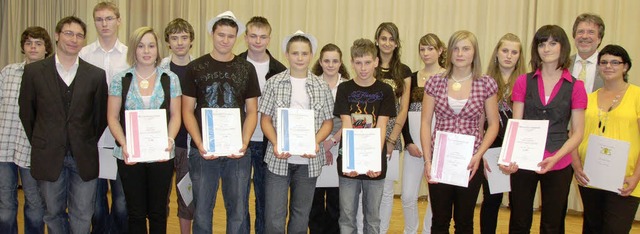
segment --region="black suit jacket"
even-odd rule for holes
[[[107,84],[104,70],[90,64],[81,59],[74,80],[73,92],[68,114],[65,114],[64,103],[58,83],[59,78],[56,68],[54,55],[44,59],[25,66],[20,92],[19,101],[20,110],[19,115],[24,127],[27,136],[32,146],[31,159],[31,174],[36,180],[56,181],[61,173],[66,152],[71,151],[75,161],[81,178],[85,181],[97,178],[99,167],[97,141],[106,127]],[[67,138],[69,141],[70,149],[67,149]]]

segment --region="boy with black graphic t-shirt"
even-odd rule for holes
[[[373,42],[367,39],[357,39],[351,48],[351,61],[356,75],[354,79],[343,83],[338,87],[333,115],[340,116],[344,128],[380,128],[381,135],[380,143],[382,147],[380,158],[382,165],[382,171],[375,172],[370,171],[363,175],[359,175],[355,172],[347,173],[342,173],[342,144],[337,161],[339,178],[340,200],[340,217],[339,221],[341,233],[355,233],[357,229],[356,222],[359,194],[363,192],[364,232],[368,233],[378,233],[380,223],[379,210],[386,173],[386,146],[384,138],[388,119],[397,115],[395,108],[394,95],[391,86],[376,80],[373,76],[378,65],[377,50]]]

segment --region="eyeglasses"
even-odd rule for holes
[[[74,36],[79,39],[85,39],[85,35],[81,33],[75,33],[72,31],[62,31],[61,34],[68,38],[73,38]]]
[[[608,66],[606,65],[611,64],[613,66],[617,66],[624,63],[623,61],[611,60],[612,61],[601,60],[600,62],[599,60],[599,65],[604,66]]]
[[[117,19],[118,18],[111,16],[107,16],[109,17],[101,18],[95,18],[94,22],[99,23],[105,22],[110,23]]]

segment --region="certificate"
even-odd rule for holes
[[[431,181],[458,186],[463,187],[468,187],[470,172],[467,168],[473,155],[475,136],[438,131],[437,130],[434,145],[431,168]]]
[[[187,171],[187,174],[178,182],[177,187],[178,191],[180,194],[184,202],[187,206],[192,202],[193,198],[192,185],[192,181],[190,177],[190,175]]]
[[[365,174],[369,171],[377,172],[382,171],[381,158],[382,151],[380,129],[376,128],[356,129],[342,129],[342,149],[343,153],[342,162],[342,171],[346,173],[354,171],[360,174]]]
[[[117,174],[117,166],[116,159],[113,155],[113,149],[103,148],[98,148],[99,154],[99,178],[103,179],[116,180]]]
[[[588,185],[597,188],[613,192],[619,194],[619,189],[623,187],[630,147],[630,143],[623,141],[590,134],[584,163],[584,172],[589,179]]]
[[[522,169],[536,171],[540,170],[539,164],[543,159],[545,148],[548,129],[548,120],[531,120],[509,119],[506,129],[501,152],[498,163],[501,165],[509,165],[512,161],[517,164],[519,169]]]
[[[168,147],[168,140],[166,112],[168,110],[162,109],[157,109],[153,110],[125,110],[126,136],[127,151],[129,155],[128,162],[151,162],[161,160],[166,160],[170,159],[170,152],[164,150]]]
[[[338,150],[338,146],[334,146],[330,149],[324,148],[325,151],[330,151],[333,156],[333,160],[331,165],[323,165],[321,173],[317,179],[316,187],[338,187],[339,185],[338,181],[339,181],[337,170],[337,164]],[[321,157],[319,154],[317,157]],[[331,135],[328,139],[330,139]],[[324,157],[324,155],[321,156]]]
[[[482,157],[486,160],[488,168],[492,171],[490,172],[486,171],[486,176],[488,181],[490,194],[496,194],[506,192],[510,192],[511,188],[510,183],[510,176],[505,174],[500,171],[498,164],[498,159],[502,148],[489,148]],[[478,173],[483,173],[481,172],[475,172]],[[482,189],[487,189],[486,187]]]
[[[315,137],[314,110],[304,109],[282,108],[277,108],[277,142],[278,152],[282,153],[287,152],[293,155],[302,155],[307,154],[316,155],[316,146]]]
[[[207,152],[204,156],[219,156],[244,155],[238,151],[242,148],[242,132],[240,112],[240,108],[201,108],[202,122],[202,140],[204,147]]]

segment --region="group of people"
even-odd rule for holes
[[[86,23],[71,15],[56,23],[54,44],[45,29],[36,26],[25,29],[19,42],[25,61],[5,67],[0,74],[0,200],[0,230],[17,234],[17,191],[18,177],[25,196],[24,233],[44,233],[45,223],[49,233],[166,233],[169,199],[174,171],[176,184],[188,175],[192,182],[193,202],[188,202],[178,193],[178,214],[181,233],[212,233],[213,211],[220,186],[224,200],[227,233],[250,233],[249,196],[252,180],[255,199],[254,233],[387,233],[391,216],[395,180],[402,179],[402,198],[405,233],[418,233],[419,219],[417,204],[420,183],[424,177],[429,183],[429,205],[422,233],[448,233],[453,218],[456,233],[473,233],[474,210],[481,185],[485,188],[480,218],[481,233],[495,233],[502,194],[489,194],[486,174],[490,163],[482,157],[489,148],[501,147],[508,119],[549,119],[546,148],[540,171],[519,170],[517,163],[499,167],[502,173],[511,175],[509,232],[530,233],[534,198],[539,181],[542,195],[541,233],[563,233],[568,195],[573,176],[579,185],[584,207],[584,233],[629,233],[640,200],[638,155],[640,151],[640,88],[627,82],[631,61],[624,48],[611,44],[598,51],[604,32],[604,21],[595,14],[582,14],[574,21],[573,34],[578,53],[572,56],[568,36],[560,26],[546,25],[536,31],[531,46],[531,73],[527,72],[521,39],[508,32],[497,42],[487,69],[483,74],[476,36],[467,30],[454,32],[446,45],[437,35],[430,33],[421,38],[417,48],[424,67],[412,73],[410,68],[401,62],[399,27],[389,21],[379,25],[372,40],[356,39],[350,49],[351,74],[345,69],[342,50],[331,42],[320,48],[314,35],[300,31],[285,37],[281,44],[289,67],[276,60],[267,49],[273,31],[267,19],[255,15],[245,25],[227,10],[206,23],[214,50],[195,59],[189,52],[196,35],[190,23],[177,17],[164,29],[164,40],[172,53],[162,60],[158,35],[151,27],[136,28],[125,45],[116,37],[121,20],[117,5],[104,1],[95,6],[93,14],[98,39],[85,47]],[[161,109],[166,110],[169,160],[146,163],[130,162],[125,132],[124,110]],[[631,143],[625,179],[617,194],[588,186],[589,176],[582,170],[589,136],[598,135]],[[430,173],[433,137],[436,130],[475,136],[473,155],[468,167],[470,176],[468,188],[432,182]],[[202,135],[202,108],[239,108],[241,115],[242,147],[236,155],[210,155],[204,147]],[[382,170],[363,174],[342,171],[341,128],[379,128]],[[295,155],[278,151],[277,108],[313,109],[316,154]],[[98,179],[100,157],[116,157],[117,171],[116,180]],[[337,187],[316,187],[319,175],[338,174]],[[249,49],[236,57],[232,51],[238,37],[243,36]],[[325,165],[337,164],[337,170],[322,170]],[[112,196],[110,210],[106,198],[108,190]],[[404,155],[401,173],[399,167],[400,151]],[[311,62],[317,52],[320,57],[312,66]]]

